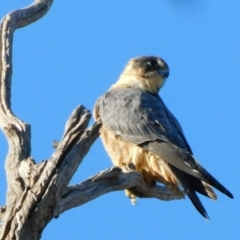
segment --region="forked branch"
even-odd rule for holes
[[[137,172],[124,172],[118,168],[111,168],[99,173],[95,176],[79,184],[72,186],[68,186],[70,180],[88,152],[90,148],[99,135],[99,130],[101,123],[97,122],[87,129],[91,114],[84,106],[79,106],[73,111],[66,124],[62,140],[58,143],[54,152],[48,160],[37,164],[31,156],[31,133],[30,126],[19,119],[15,116],[11,109],[12,56],[13,35],[15,30],[36,21],[47,13],[54,0],[35,0],[33,4],[23,9],[14,11],[8,14],[2,19],[0,27],[0,50],[1,54],[0,63],[0,127],[4,133],[8,141],[9,149],[5,164],[8,185],[6,206],[0,208],[0,216],[1,224],[0,239],[19,239],[30,240],[40,239],[42,231],[52,218],[57,216],[67,210],[81,205],[111,191],[127,189],[134,187],[143,193],[145,197],[154,197],[163,200],[172,200],[178,198],[167,188],[158,186],[150,189],[143,180],[141,174]]]

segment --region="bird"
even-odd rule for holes
[[[95,104],[93,112],[94,118],[102,123],[100,130],[100,137],[106,150],[114,165],[123,169],[133,165],[135,170],[140,172],[144,180],[150,186],[154,186],[156,183],[163,184],[168,188],[176,195],[182,198],[187,195],[197,210],[206,219],[210,219],[197,194],[199,193],[216,201],[217,196],[212,187],[215,188],[230,198],[233,198],[232,193],[228,190],[203,167],[194,156],[190,146],[188,143],[182,128],[176,117],[172,114],[163,101],[159,94],[160,90],[169,76],[169,66],[162,58],[155,56],[141,56],[129,60],[117,81],[113,84],[107,92],[98,98]],[[133,189],[126,189],[127,196],[131,198],[141,197],[141,194]]]

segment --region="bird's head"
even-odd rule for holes
[[[169,75],[169,68],[166,62],[162,59],[158,57],[152,56],[142,56],[144,57],[139,57],[131,59],[127,64],[120,77],[116,84],[113,85],[112,88],[119,87],[128,87],[138,89],[152,93],[157,93],[163,85],[166,79]]]

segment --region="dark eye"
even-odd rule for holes
[[[156,70],[157,68],[158,70],[158,62],[154,59],[150,59],[152,60],[147,61],[145,66],[145,70],[148,72],[151,71],[151,72]]]
[[[147,62],[148,67],[149,66],[156,67],[158,63],[157,62],[156,60],[151,60]]]

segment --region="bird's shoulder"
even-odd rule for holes
[[[159,110],[163,107],[163,103],[160,98],[159,95],[155,95],[141,90],[140,89],[128,88],[114,88],[116,89],[111,89],[101,96],[97,101],[97,104],[100,108],[113,107],[115,108],[111,110],[115,110],[119,108],[123,108],[123,107],[128,109],[137,108],[141,112],[148,111],[155,108]]]
[[[137,144],[142,144],[142,142],[159,140],[171,143],[181,148],[187,148],[190,152],[190,148],[185,138],[181,127],[179,123],[172,113],[167,108],[159,95],[153,94],[136,89],[128,88],[120,88],[116,89],[111,89],[99,98],[97,102],[98,113],[105,127],[113,131],[124,139]]]

